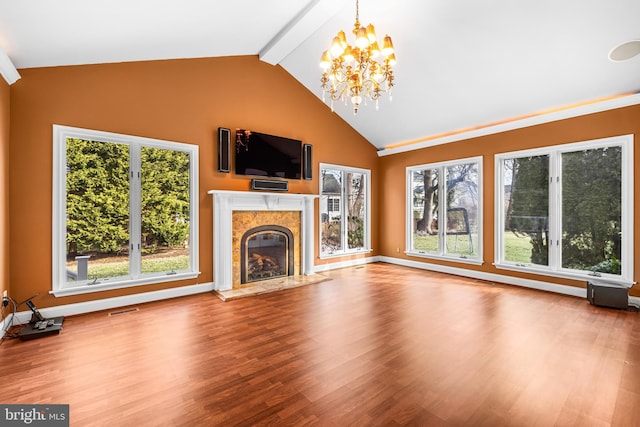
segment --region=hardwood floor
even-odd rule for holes
[[[582,299],[383,264],[328,272],[331,281],[224,303],[211,293],[137,306],[140,311],[114,316],[104,312],[68,317],[60,335],[30,341],[8,340],[0,344],[0,403],[70,403],[71,425],[148,426],[278,425],[363,426],[373,425],[478,426],[640,426],[640,314],[594,307]]]

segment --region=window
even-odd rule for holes
[[[53,262],[53,292],[57,295],[64,295],[196,277],[198,273],[197,238],[197,183],[198,147],[193,145],[60,126],[54,127]]]
[[[321,256],[335,256],[350,253],[370,251],[370,231],[369,219],[370,201],[369,197],[370,179],[370,171],[368,170],[321,164],[320,213],[320,250]]]
[[[407,253],[411,255],[450,259],[474,263],[482,262],[481,250],[482,246],[481,220],[482,206],[481,190],[482,158],[471,158],[441,163],[416,166],[407,168],[407,231]]]
[[[584,279],[590,276],[600,276],[614,281],[629,282],[633,281],[633,232],[632,228],[633,206],[633,136],[617,137],[532,150],[496,155],[496,220],[496,263],[498,267]]]

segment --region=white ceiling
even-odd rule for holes
[[[336,105],[336,113],[378,148],[488,124],[597,99],[640,90],[640,56],[624,62],[611,62],[607,56],[610,49],[624,41],[640,38],[640,1],[636,0],[456,0],[360,0],[360,19],[363,24],[374,23],[379,36],[389,33],[393,38],[398,60],[392,103],[384,98],[378,111],[371,105],[363,107],[355,117],[350,106]],[[351,30],[355,16],[355,0],[121,0],[99,1],[73,0],[0,0],[0,46],[17,68],[162,59],[258,54],[266,63],[279,64],[317,96],[321,98],[319,58],[339,29]]]

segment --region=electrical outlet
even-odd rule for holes
[[[8,294],[7,290],[4,290],[3,293],[2,297],[4,298],[2,299],[8,298]]]

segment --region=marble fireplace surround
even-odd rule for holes
[[[301,219],[300,229],[301,239],[300,271],[303,276],[314,274],[314,200],[319,196],[308,194],[300,194],[212,190],[207,193],[213,196],[213,259],[214,289],[220,291],[233,289],[233,252],[232,229],[234,211],[299,211]]]

